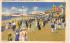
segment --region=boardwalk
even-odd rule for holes
[[[45,25],[47,26],[44,28],[41,29],[43,30],[39,30],[34,32],[28,32],[28,37],[30,41],[64,41],[65,39],[65,32],[64,34],[65,30],[57,30],[57,31],[52,33],[49,25]]]
[[[28,30],[28,34],[27,34],[29,42],[30,41],[64,41],[65,39],[65,32],[64,34],[65,30],[59,29],[57,31],[53,32],[51,32],[51,29],[48,23],[44,28],[43,26],[41,30],[31,31],[33,32],[29,31]],[[8,38],[8,33],[12,33],[13,37],[13,40],[15,40],[15,32],[10,29],[8,30],[6,30],[2,32],[2,40],[7,40]]]

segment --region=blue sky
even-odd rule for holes
[[[54,3],[56,6],[60,6],[59,5],[63,3],[61,2],[4,2],[2,3],[3,7],[5,7],[9,8],[13,6],[18,7],[24,6],[27,7],[32,7],[36,6],[41,7],[47,7],[51,8]]]
[[[38,11],[39,10],[44,11],[52,8],[53,3],[54,4],[57,6],[58,6],[62,4],[62,2],[3,2],[2,5],[3,8],[11,9],[9,8],[14,7],[21,8],[23,6],[29,8],[30,11],[33,7],[39,7]]]

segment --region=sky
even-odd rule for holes
[[[3,2],[2,4],[3,12],[5,13],[9,13],[9,11],[12,11],[10,10],[15,9],[15,11],[12,12],[17,12],[22,11],[22,7],[24,11],[24,13],[28,13],[26,12],[30,13],[35,10],[42,11],[43,11],[43,12],[52,8],[52,7],[54,3],[57,7],[58,6],[62,4],[62,2]],[[19,11],[16,10],[18,10],[19,8]]]

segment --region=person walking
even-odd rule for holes
[[[43,22],[43,26],[44,28],[47,22],[47,20],[44,20]]]
[[[13,21],[12,26],[13,31],[15,31],[16,27],[16,23],[14,22]]]
[[[37,26],[38,30],[41,30],[41,27],[39,21],[37,21]]]
[[[25,20],[26,26],[27,29],[28,27],[28,21]]]
[[[53,33],[54,31],[54,27],[55,29],[54,22],[51,21],[51,27]]]
[[[27,30],[26,29],[22,29],[20,33],[19,40],[22,41],[27,41],[28,39],[27,34]]]

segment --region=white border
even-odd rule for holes
[[[70,42],[70,39],[69,39],[69,42],[68,42],[68,37],[70,38],[69,36],[70,36],[70,23],[69,22],[70,21],[70,17],[69,16],[70,16],[70,14],[68,14],[69,13],[69,10],[68,9],[70,8],[68,6],[69,6],[69,1],[66,1],[67,3],[66,3],[66,41],[64,42],[64,41],[7,41],[7,42],[3,42],[3,41],[1,41],[1,37],[0,37],[0,40],[1,42],[0,43],[69,43]],[[0,3],[0,26],[1,26],[1,14],[2,14],[2,8],[1,7],[2,7],[2,4]],[[43,1],[43,2],[65,2],[65,1]],[[68,31],[69,31],[69,36],[68,36]],[[0,31],[1,31],[1,27],[0,27]],[[0,36],[1,36],[1,32],[0,32]],[[34,1],[34,2],[37,2],[37,1]],[[39,1],[39,2],[42,2],[42,1]],[[26,1],[25,1],[26,2]],[[31,1],[30,2],[31,2]],[[68,29],[69,29],[69,30]]]

